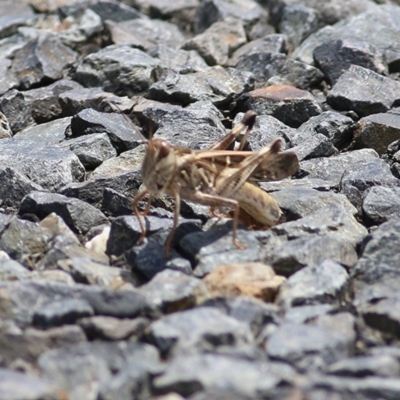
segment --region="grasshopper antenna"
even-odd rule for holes
[[[245,113],[245,114],[242,119],[241,123],[245,126],[247,127],[246,131],[242,139],[240,144],[239,151],[243,150],[244,147],[247,141],[249,135],[251,131],[255,124],[257,115],[254,111],[250,110]]]

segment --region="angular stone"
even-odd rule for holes
[[[104,214],[99,210],[92,206],[78,199],[69,198],[63,195],[36,191],[31,193],[25,197],[21,204],[19,212],[22,215],[27,213],[37,215],[41,220],[53,212],[62,217],[65,223],[73,230],[78,233],[83,234],[87,233],[89,229],[93,226],[99,225],[108,221]]]
[[[92,317],[82,318],[77,321],[77,323],[85,332],[88,338],[92,340],[96,339],[109,340],[122,340],[134,337],[135,338],[141,336],[150,322],[148,319],[140,317],[133,319],[122,319],[106,316],[94,316]]]
[[[364,192],[362,206],[363,214],[366,218],[368,222],[374,225],[378,225],[391,219],[393,216],[400,217],[400,205],[398,200],[400,195],[400,188],[396,187],[390,188],[382,186],[374,186]]]
[[[327,99],[328,104],[334,108],[341,111],[354,111],[361,117],[386,111],[392,107],[396,102],[400,102],[400,82],[395,80],[378,74],[368,69],[355,65],[351,65],[349,69],[341,75],[328,94]]]
[[[3,166],[9,166],[15,168],[19,172],[25,175],[35,183],[50,191],[56,191],[64,185],[71,182],[83,179],[84,173],[84,168],[76,156],[72,152],[62,149],[57,146],[46,145],[26,140],[20,140],[4,139],[0,141],[0,161]]]
[[[12,132],[7,118],[1,111],[0,113],[0,139],[9,138],[13,137],[12,136]]]
[[[71,121],[71,117],[67,117],[63,118],[57,119],[56,120],[26,128],[18,132],[14,137],[15,139],[22,140],[27,140],[36,142],[44,145],[49,144],[58,144],[64,140],[65,140],[65,133],[66,129],[70,126]]]
[[[340,264],[327,260],[318,265],[306,267],[292,275],[288,279],[281,287],[276,301],[287,308],[296,306],[305,305],[327,303],[339,304],[344,299],[345,291],[349,282],[349,277],[347,271]]]
[[[288,309],[285,314],[284,319],[285,322],[296,324],[303,324],[308,322],[322,315],[326,315],[327,314],[336,311],[337,307],[331,304],[319,304],[315,305],[306,305],[293,307]]]
[[[110,33],[112,42],[116,45],[123,45],[137,47],[143,50],[147,51],[152,47],[156,45],[162,44],[177,48],[184,43],[185,37],[181,32],[177,26],[169,22],[158,19],[137,18],[125,20],[120,22],[115,22],[111,21],[108,19],[106,25]]]
[[[299,324],[291,324],[287,323],[282,325],[270,336],[266,346],[266,353],[274,360],[284,361],[294,366],[301,371],[317,370],[351,355],[354,350],[354,337],[345,334],[314,326]]]
[[[239,264],[220,265],[204,278],[203,281],[211,295],[215,297],[220,296],[228,297],[242,295],[256,298],[268,302],[273,302],[279,289],[286,279],[276,275],[272,268],[262,263],[247,263]]]
[[[391,172],[388,164],[383,159],[372,159],[374,160],[361,161],[354,164],[344,172],[341,181],[341,193],[345,194],[353,205],[359,210],[361,210],[363,192],[369,188],[374,186],[397,187],[400,185],[400,180],[394,177]]]
[[[131,124],[130,125],[121,113],[101,113],[92,109],[87,109],[80,112],[73,117],[71,121],[71,133],[70,135],[72,138],[95,133],[105,133],[108,135],[111,142],[118,152],[122,152],[134,148],[143,141],[142,137],[139,135],[138,128]]]
[[[117,155],[115,148],[111,144],[109,137],[106,133],[101,133],[97,134],[91,134],[69,140],[62,143],[61,147],[71,150],[80,160],[86,169],[92,170],[103,163],[102,162]]]
[[[159,65],[158,61],[142,51],[125,45],[121,46],[115,45],[111,45],[95,53],[89,54],[78,67],[76,71],[75,79],[87,87],[100,87],[106,91],[112,92],[118,95],[126,95],[131,96],[145,91],[154,83],[153,76],[155,68]],[[118,71],[117,75],[114,71]]]
[[[62,78],[64,73],[77,61],[77,53],[70,48],[64,45],[57,36],[48,34],[49,35],[42,35],[37,38],[30,41],[22,48],[16,52],[13,61],[12,70],[18,80],[19,80],[21,89],[25,90],[41,84],[49,83]]]
[[[354,136],[355,138],[355,148],[371,148],[377,151],[379,155],[385,153],[389,145],[400,138],[400,114],[394,113],[381,113],[375,114],[363,118],[359,120],[355,128]]]
[[[193,73],[178,75],[174,72],[170,71],[160,80],[151,86],[147,95],[150,99],[177,104],[184,106],[197,101],[209,101],[219,107],[225,106],[231,102],[236,97],[252,88],[254,79],[253,75],[248,72],[244,72],[231,68],[223,68],[219,66],[215,66],[204,71]]]
[[[298,89],[292,86],[280,85],[276,85],[255,90],[245,94],[238,101],[241,111],[246,111],[250,109],[254,110],[258,114],[266,114],[274,117],[291,127],[296,128],[313,116],[320,114],[322,110],[320,106],[309,92]]]
[[[231,54],[239,47],[247,42],[246,35],[241,20],[235,18],[229,17],[224,20],[216,22],[200,34],[190,39],[183,44],[183,49],[188,50],[196,50],[204,59],[209,65],[226,65]]]
[[[163,355],[173,352],[176,354],[183,353],[203,352],[207,349],[216,349],[221,346],[237,346],[252,342],[252,336],[249,328],[246,324],[226,315],[215,309],[207,307],[203,307],[190,310],[177,312],[164,317],[152,323],[149,328],[149,341],[157,346]]]
[[[388,69],[381,52],[373,45],[365,41],[357,39],[348,39],[342,40],[340,39],[331,41],[315,48],[314,53],[314,57],[317,67],[321,69],[325,76],[329,84],[334,85],[345,71],[349,69],[351,65],[357,65],[368,69],[383,75],[387,75]]]
[[[11,70],[12,61],[8,59],[0,59],[0,95],[6,94],[5,93],[9,90],[17,88],[19,83],[14,75]]]
[[[338,152],[337,151],[330,140],[324,135],[320,134],[316,134],[310,137],[309,140],[301,142],[301,143],[294,147],[292,147],[292,151],[294,151],[300,161],[308,159],[323,157],[328,157]]]
[[[236,69],[253,72],[256,82],[256,88],[262,88],[273,82],[276,85],[291,85],[299,89],[307,90],[319,84],[323,78],[323,74],[316,68],[298,61],[292,59],[284,54],[280,53],[258,52],[260,53],[251,52],[251,54],[241,56],[239,61],[236,65]]]

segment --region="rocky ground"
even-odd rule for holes
[[[400,391],[400,161],[400,4],[394,0],[172,0],[91,0],[85,1],[3,0],[0,6],[0,400],[183,400],[279,400],[400,399]],[[301,167],[294,178],[260,185],[276,199],[284,213],[282,223],[268,230],[254,230],[242,225],[237,236],[248,248],[239,250],[232,243],[231,221],[211,219],[208,208],[184,201],[170,257],[165,259],[164,242],[172,226],[174,203],[165,197],[156,200],[146,221],[148,236],[143,244],[135,245],[141,230],[130,204],[142,184],[140,170],[144,147],[140,132],[146,135],[149,129],[176,145],[205,149],[217,140],[250,109],[259,114],[248,144],[250,150],[258,151],[276,137],[283,137],[284,147],[296,151]]]

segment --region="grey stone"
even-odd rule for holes
[[[332,363],[346,357],[350,356],[354,350],[354,337],[341,333],[315,326],[299,324],[291,324],[287,323],[282,325],[270,336],[266,346],[267,355],[275,360],[284,361],[294,366],[301,371],[317,370],[323,368]]]
[[[294,60],[284,54],[280,53],[258,52],[260,53],[251,52],[250,54],[241,56],[239,62],[235,65],[238,70],[249,71],[253,73],[256,81],[255,88],[261,88],[272,82],[279,84],[292,85],[300,89],[306,90],[316,86],[323,80],[323,74],[316,68],[307,64]]]
[[[398,187],[400,183],[400,180],[394,177],[391,172],[389,165],[384,160],[378,159],[372,159],[374,160],[360,161],[354,164],[344,172],[340,183],[341,189],[341,193],[345,194],[353,205],[359,210],[361,210],[363,192],[369,188],[375,186]]]
[[[165,76],[151,86],[147,95],[151,99],[171,103],[180,104],[184,106],[197,101],[209,101],[218,106],[223,106],[228,104],[235,98],[244,92],[252,88],[254,79],[252,73],[240,71],[232,68],[223,68],[219,66],[215,66],[204,71],[182,75],[169,70]]]
[[[96,339],[109,340],[122,340],[130,338],[134,338],[142,335],[149,324],[150,324],[150,320],[140,317],[133,319],[122,319],[106,316],[94,316],[92,317],[82,318],[77,321],[77,323],[85,332],[88,338],[92,340]]]
[[[121,46],[111,45],[95,53],[89,54],[78,67],[76,71],[75,79],[87,87],[101,87],[103,90],[112,92],[118,95],[126,95],[131,96],[145,91],[154,83],[153,76],[155,68],[159,65],[158,61],[142,51],[138,49],[134,49],[126,45]],[[114,73],[117,69],[118,74]]]
[[[38,143],[42,143],[43,145],[50,144],[58,144],[64,140],[65,140],[65,133],[66,129],[70,126],[71,121],[71,117],[66,117],[31,127],[28,127],[18,132],[13,138],[20,140],[25,140],[34,141]]]
[[[348,152],[327,158],[319,158],[300,162],[300,174],[307,177],[307,178],[320,179],[332,182],[339,186],[343,173],[347,170],[351,170],[352,166],[358,162],[365,162],[378,160],[378,154],[373,149],[361,149]]]
[[[124,116],[119,113],[101,113],[93,109],[85,109],[74,116],[71,121],[71,132],[70,136],[72,138],[95,133],[106,133],[114,147],[120,152],[135,148],[142,140],[137,127],[128,123]]]
[[[86,169],[92,170],[103,163],[102,162],[117,155],[115,148],[112,145],[108,135],[104,131],[104,133],[84,135],[84,136],[68,140],[61,144],[61,147],[71,150],[80,160]]]
[[[322,109],[310,92],[298,89],[292,86],[282,85],[275,85],[268,87],[262,88],[246,93],[238,99],[238,106],[241,111],[253,110],[260,115],[271,115],[292,128],[296,128],[308,120],[308,119],[321,113]]]
[[[158,393],[165,393],[176,392],[186,397],[198,392],[203,389],[207,389],[214,394],[223,388],[230,391],[231,398],[243,399],[239,396],[248,396],[253,399],[271,396],[280,382],[291,382],[294,378],[294,371],[288,366],[271,362],[251,362],[230,357],[225,355],[215,354],[195,354],[175,358],[167,367],[163,375],[155,378],[154,383],[155,388]],[[228,399],[216,397],[214,399]],[[213,399],[215,397],[207,397]]]
[[[330,304],[317,304],[315,305],[306,305],[293,307],[286,310],[284,317],[284,322],[295,324],[303,324],[313,320],[321,315],[325,315],[329,313],[334,312],[337,306]]]
[[[50,85],[34,89],[28,90],[23,92],[26,103],[30,108],[33,119],[38,123],[48,122],[48,121],[66,116],[62,107],[59,96],[68,91],[83,89],[81,85],[74,81],[66,79],[60,79]]]
[[[19,399],[34,400],[56,400],[59,396],[59,387],[41,378],[27,375],[21,372],[3,368],[0,371],[0,397],[6,400],[15,400]]]
[[[196,305],[196,304],[200,298],[205,296],[207,291],[202,281],[194,277],[189,276],[181,272],[167,269],[156,274],[151,281],[139,288],[139,292],[146,296],[154,308],[158,308],[164,313],[171,313],[190,308]]]
[[[318,265],[306,267],[292,275],[280,288],[276,301],[287,308],[295,306],[325,303],[333,303],[339,304],[342,298],[344,300],[345,291],[349,282],[349,277],[345,269],[340,264],[327,260]]]
[[[389,145],[400,138],[400,115],[396,113],[380,113],[378,114],[374,114],[360,119],[355,127],[354,137],[355,139],[355,148],[371,148],[377,151],[379,155],[385,153]]]
[[[1,11],[2,18],[0,21],[0,38],[2,39],[12,35],[17,32],[19,27],[27,25],[27,26],[32,25],[37,21],[38,17],[33,14],[31,10],[26,10],[20,14],[16,9],[13,13],[9,14],[10,9],[10,5],[7,6],[3,7]]]
[[[394,358],[387,355],[377,356],[367,356],[353,357],[338,361],[327,368],[326,372],[330,374],[349,377],[350,376],[356,377],[377,376],[382,376],[387,377],[400,375],[400,366],[399,361]]]
[[[356,112],[361,117],[386,111],[392,107],[395,103],[400,101],[400,83],[393,79],[383,76],[363,67],[356,65],[351,65],[349,69],[341,75],[328,94],[327,99],[328,104],[334,108],[341,111],[351,110]]]
[[[73,66],[77,59],[77,53],[70,48],[64,45],[58,37],[54,35],[46,34],[48,35],[42,35],[37,38],[30,41],[23,47],[15,53],[13,61],[12,70],[16,77],[19,81],[21,89],[26,90],[43,83],[50,82],[61,79],[66,71]]]
[[[17,88],[19,83],[14,75],[11,70],[12,61],[8,59],[0,59],[0,74],[1,72],[0,81],[0,95],[2,95],[11,89],[13,89]],[[0,44],[0,48],[1,50],[1,46]]]
[[[65,300],[56,301],[41,308],[34,313],[32,322],[34,326],[44,329],[59,326],[66,324],[71,324],[75,323],[77,319],[90,316],[94,314],[94,310],[86,301],[79,299],[63,299]]]
[[[289,37],[295,49],[305,39],[319,28],[320,22],[319,14],[316,9],[300,4],[288,4],[283,10],[279,25],[279,31]]]
[[[293,53],[293,57],[309,64],[313,64],[313,52],[316,47],[331,40],[346,39],[357,39],[369,42],[382,52],[386,50],[400,50],[400,45],[391,39],[399,35],[399,27],[396,22],[400,16],[400,12],[397,6],[389,4],[377,6],[374,2],[368,1],[361,5],[359,1],[347,2],[341,2],[340,6],[327,3],[330,8],[335,10],[343,16],[328,24],[336,23],[339,19],[344,19],[333,26],[326,26],[308,37]],[[367,10],[357,15],[354,11],[349,13],[348,6],[351,8],[359,8],[360,11]],[[326,3],[315,1],[315,4],[324,7]],[[370,32],[366,37],[365,33],[366,31]],[[346,18],[351,14],[351,18]],[[368,6],[364,9],[365,4]]]
[[[212,349],[216,349],[221,346],[237,346],[252,342],[253,338],[250,329],[246,324],[224,314],[214,308],[206,307],[203,307],[190,310],[177,312],[161,318],[150,325],[148,333],[148,340],[159,348],[162,354],[172,354],[202,352]]]
[[[65,223],[73,230],[78,233],[83,234],[87,233],[90,228],[94,226],[99,225],[108,221],[104,214],[99,210],[92,206],[78,199],[69,198],[63,195],[36,191],[31,193],[24,198],[20,206],[19,213],[22,215],[27,213],[37,215],[41,220],[53,212],[62,217]]]
[[[107,21],[106,25],[110,33],[112,42],[116,45],[128,45],[133,47],[137,47],[146,51],[155,45],[164,44],[176,48],[180,47],[185,41],[185,37],[181,32],[177,26],[169,22],[155,19],[138,18],[117,22]]]
[[[208,65],[198,52],[194,50],[188,50],[178,49],[162,44],[151,48],[150,52],[151,56],[159,59],[163,67],[169,69],[182,73],[199,72],[207,69]]]
[[[209,65],[226,65],[231,54],[239,47],[247,42],[246,34],[242,23],[240,19],[229,17],[225,19],[214,23],[202,33],[197,35],[185,42],[182,49],[191,50],[196,50],[204,59]]]
[[[20,140],[4,139],[0,141],[0,159],[3,166],[7,166],[15,168],[20,173],[25,175],[35,183],[50,191],[56,191],[68,183],[81,180],[84,174],[84,168],[77,157],[72,152],[62,149],[57,146],[47,145],[26,140]]]
[[[369,224],[378,225],[392,218],[393,216],[400,217],[400,205],[398,200],[400,195],[400,188],[395,187],[391,188],[380,186],[374,186],[364,192],[362,206],[363,214]]]
[[[11,130],[14,134],[25,128],[34,124],[34,121],[32,116],[30,107],[27,108],[24,94],[14,89],[7,92],[2,96],[0,98],[0,110],[6,117],[9,123]]]
[[[12,132],[7,118],[1,111],[0,113],[0,139],[9,138],[13,137],[12,136]]]
[[[388,75],[388,68],[381,52],[373,45],[365,41],[357,39],[347,39],[343,40],[339,39],[328,42],[315,48],[314,53],[314,57],[316,64],[323,72],[329,84],[334,85],[343,73],[350,68],[351,65],[358,65],[384,75]]]
[[[309,138],[307,141],[304,141],[291,149],[294,151],[300,161],[313,158],[328,157],[332,155],[337,153],[337,151],[330,140],[326,136],[322,134],[317,133]]]
[[[135,379],[131,372],[131,385],[135,384],[136,388],[135,394],[148,391],[148,384],[149,376],[160,372],[161,368],[158,359],[158,353],[151,345],[121,342],[120,343],[94,342],[70,346],[46,352],[40,357],[38,362],[41,374],[45,379],[56,384],[68,392],[71,399],[81,399],[94,400],[101,397],[100,393],[109,385],[112,387],[125,370],[129,371],[134,369],[136,373]]]
[[[43,190],[41,186],[35,183],[28,178],[24,175],[20,173],[12,167],[5,167],[0,169],[0,181],[3,183],[0,187],[0,199],[3,205],[6,205],[14,208],[18,208],[23,198],[32,191],[36,191]]]

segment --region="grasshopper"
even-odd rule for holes
[[[173,197],[175,201],[175,208],[173,226],[165,244],[166,253],[168,257],[172,240],[178,224],[181,199],[209,206],[213,214],[215,208],[230,207],[233,211],[233,231],[232,235],[234,246],[244,249],[245,245],[237,241],[237,229],[240,209],[244,209],[249,215],[263,225],[268,226],[274,226],[279,222],[282,213],[276,201],[259,187],[254,182],[278,180],[291,176],[298,170],[299,164],[295,152],[280,152],[282,143],[280,138],[275,139],[270,145],[257,152],[242,151],[256,119],[256,112],[248,111],[240,122],[224,137],[206,150],[196,150],[172,146],[168,141],[158,138],[151,138],[145,142],[146,148],[141,170],[144,185],[144,189],[137,194],[132,203],[133,210],[138,219],[141,229],[141,235],[138,242],[142,241],[146,234],[146,229],[140,216],[146,216],[149,212],[152,198],[161,194],[166,194]],[[238,151],[225,150],[246,129]],[[145,210],[141,214],[136,206],[146,195],[150,195]]]

